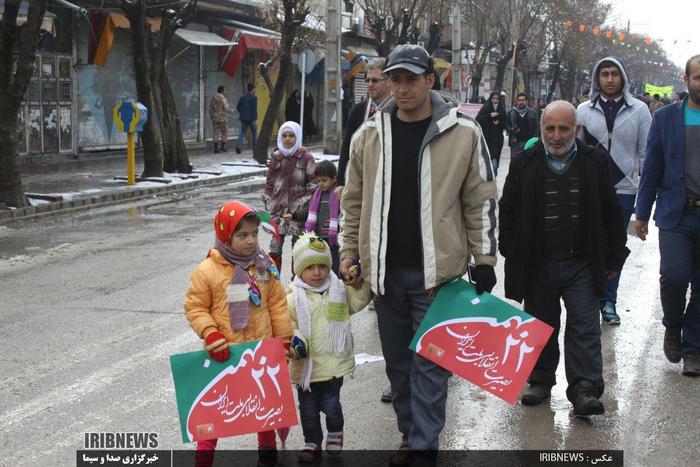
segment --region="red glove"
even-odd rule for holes
[[[211,358],[219,362],[224,362],[230,358],[230,353],[227,342],[223,334],[218,331],[214,331],[206,337],[205,341],[206,343],[206,348]]]

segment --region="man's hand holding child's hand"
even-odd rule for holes
[[[342,261],[340,267],[340,272],[344,283],[351,286],[355,288],[360,288],[364,281],[361,275],[360,267],[353,260],[348,258]]]

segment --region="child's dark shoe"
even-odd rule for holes
[[[320,457],[321,453],[321,445],[313,443],[306,443],[304,447],[298,456],[298,461],[302,463],[311,463],[316,461]]]
[[[257,467],[269,467],[273,466],[277,464],[278,456],[278,450],[274,447],[258,447],[258,460]]]

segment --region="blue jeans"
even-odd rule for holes
[[[340,399],[340,389],[343,383],[343,377],[321,382],[310,383],[310,391],[304,391],[301,387],[297,388],[298,392],[299,410],[305,443],[322,444],[323,436],[320,417],[321,412],[325,413],[327,431],[330,433],[343,431],[344,421]]]
[[[663,323],[666,328],[682,332],[681,349],[683,357],[689,353],[700,351],[700,306],[699,302],[700,286],[700,208],[692,207],[686,209],[678,226],[672,229],[659,231],[660,267],[660,294],[663,312]],[[686,305],[686,295],[689,283],[691,288],[690,298]]]
[[[600,306],[603,307],[607,301],[615,304],[617,300],[617,292],[622,271],[619,271],[617,275],[614,279],[609,279],[606,275],[605,295],[601,300]],[[623,218],[625,230],[627,230],[634,208],[636,197],[634,194],[618,194],[618,198],[623,210]]]
[[[408,441],[413,450],[437,450],[439,446],[439,435],[445,424],[448,379],[450,375],[448,371],[410,350],[409,346],[431,303],[424,285],[424,275],[422,269],[390,268],[386,272],[385,287],[385,294],[376,298],[375,303],[382,349],[386,364],[386,372],[393,391],[393,407],[397,417],[398,428],[404,441]]]
[[[252,121],[240,120],[241,130],[236,146],[240,150],[244,144],[246,139],[247,129],[250,128],[252,132],[253,138],[253,145],[256,145],[257,141],[257,133],[256,122]]]

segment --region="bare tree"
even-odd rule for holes
[[[474,57],[471,63],[470,72],[471,102],[478,102],[479,98],[479,87],[482,80],[485,65],[491,51],[496,44],[495,35],[496,28],[495,24],[492,20],[492,13],[485,11],[488,6],[486,0],[464,0],[461,9],[468,28],[471,33],[474,44]],[[466,50],[469,51],[469,44]]]
[[[429,0],[357,0],[365,12],[365,19],[369,24],[370,29],[374,35],[375,48],[380,56],[387,56],[396,44],[416,43],[420,35],[420,23],[428,5]]]
[[[610,7],[601,3],[597,0],[566,0],[546,7],[547,33],[551,41],[551,61],[552,74],[547,98],[548,102],[553,98],[558,84],[563,98],[569,100],[578,94],[576,87],[579,77],[583,71],[588,71],[602,51],[600,46],[603,39],[599,28],[596,34],[592,30],[606,20]],[[573,22],[570,18],[577,18],[577,23]],[[583,32],[579,29],[583,25]]]
[[[167,58],[169,49],[176,30],[186,25],[193,16],[197,5],[197,0],[191,0],[174,8],[167,8],[162,14],[161,28],[158,32],[151,31],[149,35],[149,53],[152,59],[152,65],[150,69],[150,78],[154,93],[154,101],[159,119],[164,158],[163,170],[167,172],[179,172],[190,173],[191,169],[173,93],[166,71]]]
[[[288,81],[293,75],[292,52],[305,19],[310,14],[312,6],[310,0],[273,0],[271,5],[272,21],[277,23],[281,33],[280,46],[270,61],[259,66],[260,71],[266,83],[271,90],[270,102],[264,116],[257,143],[254,148],[254,159],[263,165],[267,162],[268,150],[272,136],[275,119],[279,117],[279,112]],[[272,86],[272,81],[268,73],[270,65],[279,59],[279,71],[276,82]]]
[[[40,30],[46,7],[46,0],[30,0],[26,20],[21,26],[18,21],[21,0],[6,0],[2,20],[0,24],[0,200],[9,206],[22,207],[28,205],[28,200],[24,195],[19,166],[18,142],[19,138],[18,130],[20,108],[30,80],[34,72],[36,50],[46,34]]]
[[[150,26],[147,21],[145,0],[120,0],[120,5],[130,22],[133,61],[138,100],[149,109],[156,109],[153,85],[151,80],[152,58],[149,50],[150,32]],[[149,119],[143,129],[142,136],[144,159],[144,169],[141,177],[163,177],[163,161],[162,140],[159,121],[157,112],[150,112]]]
[[[517,52],[517,47],[529,33],[530,29],[543,12],[547,0],[497,0],[491,4],[491,10],[498,13],[494,14],[496,29],[496,42],[500,50],[501,54],[497,62],[497,73],[495,85],[495,89],[502,89],[507,66]]]

